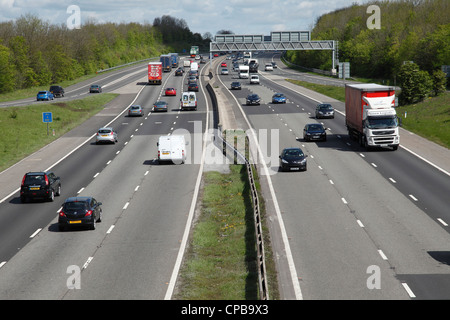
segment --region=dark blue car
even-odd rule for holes
[[[49,91],[39,91],[37,95],[37,101],[45,100],[49,101],[54,99],[54,95]]]
[[[272,97],[272,103],[286,103],[286,96],[285,98],[284,94],[280,93],[275,93]]]

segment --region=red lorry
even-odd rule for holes
[[[148,83],[151,84],[156,84],[161,85],[162,83],[162,63],[160,62],[149,62],[148,67]]]

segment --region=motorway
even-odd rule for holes
[[[288,84],[283,78],[312,77],[279,68],[269,72],[264,72],[264,63],[272,61],[273,55],[259,55],[261,85],[250,85],[248,80],[237,79],[237,73],[219,76],[225,87],[230,88],[231,81],[240,81],[243,89],[230,91],[235,97],[234,113],[248,119],[248,125],[257,131],[267,130],[280,137],[274,139],[278,144],[266,148],[265,160],[269,174],[264,188],[271,222],[276,254],[281,259],[291,253],[296,272],[291,272],[293,283],[298,279],[299,287],[293,291],[289,287],[281,294],[286,298],[299,299],[450,299],[450,250],[448,224],[450,220],[450,178],[447,171],[430,165],[404,148],[395,151],[379,150],[367,151],[349,138],[345,127],[344,104],[334,101],[333,105],[338,112],[335,119],[319,119],[329,129],[327,142],[304,142],[302,136],[303,125],[316,121],[313,110],[319,101],[302,93],[300,87]],[[278,172],[278,154],[283,147],[300,146],[308,155],[308,170],[304,172]],[[256,93],[264,100],[260,106],[245,106],[245,97],[251,93]],[[288,103],[279,105],[270,103],[274,92],[283,92],[288,98]],[[285,231],[290,247],[287,253],[283,242],[277,247],[277,233],[282,236]],[[324,82],[327,78],[314,76]],[[327,103],[333,99],[322,97]],[[276,59],[278,66],[284,65]],[[448,149],[444,158],[448,160]],[[280,273],[281,278],[289,278]]]
[[[198,179],[202,169],[198,155],[183,165],[158,165],[155,160],[157,136],[180,131],[191,137],[191,150],[201,149],[195,135],[209,127],[208,97],[199,91],[199,111],[179,112],[179,97],[167,97],[171,107],[167,114],[151,113],[151,104],[159,98],[162,88],[172,86],[179,91],[186,86],[184,78],[165,73],[163,86],[144,86],[146,68],[143,64],[108,74],[67,89],[66,100],[85,95],[90,82],[104,84],[105,90],[122,94],[106,106],[103,111],[54,143],[0,174],[11,182],[11,190],[0,195],[0,299],[169,299],[175,268],[196,195]],[[450,237],[447,225],[440,222],[450,222],[450,177],[403,148],[396,151],[366,151],[348,137],[345,127],[343,103],[332,103],[339,112],[334,119],[321,120],[329,129],[327,142],[303,142],[302,130],[305,123],[316,122],[313,111],[320,97],[305,96],[301,89],[284,81],[294,71],[285,71],[278,59],[279,67],[272,72],[260,71],[261,85],[250,85],[243,79],[241,91],[225,91],[238,129],[255,128],[257,135],[269,132],[268,161],[258,162],[273,248],[276,258],[282,299],[394,299],[450,299]],[[63,198],[77,194],[94,196],[103,203],[103,220],[94,231],[58,232],[56,223],[57,213]],[[54,202],[20,203],[16,189],[24,172],[14,175],[22,167],[33,170],[51,167],[62,179],[62,196]],[[287,146],[299,146],[309,155],[307,172],[278,172],[278,153]],[[110,122],[119,132],[119,142],[114,145],[95,146],[92,135],[98,128]],[[146,110],[145,118],[130,118],[121,113],[134,101]],[[237,76],[234,72],[221,76],[216,68],[215,83],[228,88]],[[67,288],[74,269],[81,272],[81,291]],[[259,106],[245,106],[245,98],[251,91],[259,94],[264,102]],[[284,92],[288,98],[287,105],[270,104],[273,92]],[[260,65],[272,60],[273,55],[259,55]],[[60,162],[60,153],[71,154]],[[72,145],[81,145],[75,151]]]
[[[202,90],[198,94],[198,111],[180,112],[180,92],[187,87],[185,76],[176,78],[173,72],[163,74],[163,85],[145,85],[147,72],[145,64],[95,79],[108,91],[121,93],[120,97],[108,104],[103,111],[54,143],[2,173],[5,177],[23,167],[29,170],[40,170],[50,167],[62,180],[62,196],[51,202],[20,203],[17,190],[2,200],[0,222],[0,299],[145,299],[160,300],[166,297],[174,268],[199,184],[200,162],[189,151],[202,148],[202,139],[194,139],[194,128],[201,136],[207,125],[207,113],[208,103]],[[57,226],[58,211],[64,198],[77,195],[91,195],[103,204],[103,218],[94,232],[80,229],[72,232],[59,232]],[[156,141],[159,135],[176,134],[185,134],[189,143],[187,162],[183,165],[158,165]],[[96,145],[93,135],[98,128],[107,124],[117,129],[119,142],[113,145]],[[125,112],[131,103],[143,105],[145,117],[128,117]],[[169,102],[168,113],[152,113],[153,103],[160,98]],[[61,154],[69,154],[64,160],[54,159],[49,162],[53,154],[60,156],[65,145],[78,146],[74,149]],[[176,87],[177,97],[162,97],[165,87]],[[84,84],[76,86],[84,89],[69,89],[65,99],[78,94],[88,87]],[[21,178],[17,175],[10,185],[13,190],[20,185]],[[80,290],[74,290],[69,286],[79,284]]]

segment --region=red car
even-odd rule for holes
[[[227,64],[224,62],[222,62],[221,65],[221,67],[227,67]]]
[[[174,88],[166,88],[165,93],[166,96],[176,96],[176,89]]]

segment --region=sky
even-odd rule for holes
[[[98,23],[112,22],[119,23],[127,23],[131,22],[152,24],[155,18],[165,15],[180,19],[184,19],[191,31],[202,35],[208,32],[214,35],[221,30],[229,30],[236,34],[270,35],[271,31],[307,31],[312,29],[317,18],[326,13],[352,5],[352,3],[365,4],[372,0],[244,0],[118,0],[0,0],[0,22],[14,20],[23,15],[32,14],[52,24],[66,24],[68,20],[72,26],[78,21],[74,19],[76,12],[71,10],[75,5],[79,10],[80,23],[93,20]]]

